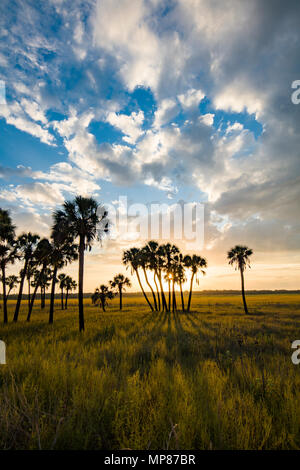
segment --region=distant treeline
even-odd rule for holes
[[[290,290],[281,289],[277,290],[246,290],[245,292],[249,295],[280,294],[300,294],[300,290]],[[202,290],[200,291],[195,291],[194,294],[197,295],[240,295],[240,290]],[[141,295],[141,292],[132,292],[130,293],[124,293],[124,296],[131,297],[137,295]],[[78,294],[76,293],[70,293],[69,296],[70,299],[77,298]],[[17,300],[17,294],[10,294],[10,300]],[[85,298],[91,298],[92,293],[84,293],[83,296]],[[56,301],[60,299],[60,294],[56,294],[55,297]],[[28,299],[28,294],[23,294],[23,299]],[[50,292],[45,297],[46,299],[50,299]],[[41,295],[37,294],[36,298],[39,299]],[[188,295],[188,290],[184,292]]]

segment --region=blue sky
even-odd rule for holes
[[[299,44],[299,3],[292,1],[287,8],[276,2],[255,0],[251,3],[234,0],[210,2],[206,0],[119,0],[84,0],[14,1],[2,0],[0,8],[0,78],[6,86],[6,104],[0,104],[0,171],[1,179],[0,206],[9,209],[20,231],[30,229],[48,235],[53,209],[76,194],[92,195],[100,202],[110,204],[124,194],[130,202],[174,204],[178,201],[205,203],[205,245],[202,252],[211,260],[215,280],[208,276],[205,287],[222,286],[227,274],[226,287],[235,287],[235,279],[224,266],[226,250],[235,242],[245,242],[253,247],[260,270],[251,280],[252,286],[296,287],[295,271],[299,258],[299,211],[297,183],[299,176],[299,108],[291,103],[291,82],[300,78],[298,54]],[[119,264],[123,243],[114,240],[89,258],[92,267],[106,259],[109,273]],[[274,277],[267,281],[263,273],[270,263],[274,264]],[[290,275],[282,280],[282,268],[288,266]],[[290,268],[290,252],[296,265]],[[86,286],[92,286],[93,280],[90,276]]]

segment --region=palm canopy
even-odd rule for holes
[[[124,251],[123,256],[123,264],[131,267],[132,271],[136,271],[140,265],[140,250],[137,248],[134,247]]]
[[[26,233],[24,233],[18,236],[17,240],[16,241],[16,245],[18,252],[23,259],[28,260],[32,258],[33,256],[34,250],[38,243],[41,237],[37,234],[33,234],[30,232]]]
[[[67,232],[74,237],[72,238],[83,237],[85,242],[85,248],[91,249],[91,244],[95,238],[101,238],[102,232],[107,233],[109,229],[108,226],[109,225],[107,217],[108,213],[92,198],[86,198],[78,195],[73,201],[66,201],[63,205],[63,209],[55,211],[53,215],[54,220],[53,231],[55,231],[62,234]],[[98,224],[102,224],[102,231],[97,229]]]
[[[193,275],[197,274],[199,271],[204,275],[205,273],[205,268],[207,268],[207,263],[206,259],[198,255],[194,255],[190,256],[191,255],[186,255],[183,260],[183,262],[186,267],[191,269]]]
[[[250,267],[250,256],[254,253],[252,252],[254,251],[246,246],[238,245],[237,245],[227,252],[227,257],[230,265],[236,264],[236,269],[240,269],[241,271],[245,270],[247,266]]]
[[[15,227],[12,222],[12,220],[8,211],[0,208],[0,242],[4,244],[5,243],[12,243],[14,239],[15,235]]]
[[[117,275],[116,275],[110,283],[111,287],[116,288],[114,287],[118,287],[124,289],[125,286],[130,287],[131,285],[131,283],[128,277],[126,277],[122,274],[121,273]]]

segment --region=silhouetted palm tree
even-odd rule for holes
[[[34,258],[29,261],[26,272],[26,277],[28,288],[28,311],[30,310],[31,296],[31,288],[30,290],[31,284],[31,279],[34,278],[38,279],[37,273],[41,274],[40,273],[37,269],[36,266],[36,261]],[[41,278],[43,275],[42,273]]]
[[[9,263],[13,263],[16,256],[16,252],[14,244],[15,242],[14,238],[15,236],[15,227],[12,222],[11,218],[7,210],[0,209],[0,263],[2,283],[3,293],[3,313],[4,323],[8,323],[7,309],[6,286],[6,267]]]
[[[33,258],[34,251],[40,238],[39,235],[30,233],[20,235],[16,241],[16,248],[20,258],[24,260],[24,265],[20,272],[20,280],[19,291],[16,305],[14,315],[13,321],[17,323],[21,303],[22,297],[25,278],[27,273],[28,265]]]
[[[184,262],[184,257],[182,253],[178,253],[180,254],[174,256],[175,261],[176,263],[173,275],[175,278],[175,282],[179,283],[180,290],[182,309],[182,311],[185,311],[184,299],[182,286],[186,281],[185,269]]]
[[[59,286],[61,290],[61,308],[63,311],[64,307],[64,289],[66,286],[67,275],[63,273],[60,273],[58,277],[59,282]]]
[[[138,259],[139,257],[139,265],[142,269],[144,274],[145,280],[152,294],[154,305],[155,310],[157,311],[158,309],[158,305],[156,300],[156,296],[153,288],[149,280],[147,273],[147,269],[150,269],[149,260],[149,254],[148,250],[144,248],[140,249],[139,252]]]
[[[79,254],[78,298],[79,310],[79,331],[84,331],[84,326],[83,290],[84,264],[84,251],[87,249],[91,250],[92,244],[95,238],[101,239],[102,235],[108,231],[108,226],[107,211],[101,209],[98,203],[92,198],[86,198],[78,195],[72,202],[65,201],[62,210],[59,210],[54,213],[54,227],[57,231],[66,232],[72,235],[74,240],[79,238],[79,246],[78,250]]]
[[[76,290],[77,286],[77,285],[76,281],[71,278],[73,277],[67,276],[66,275],[65,284],[66,289],[65,302],[65,309],[67,309],[68,300],[69,292],[73,290]]]
[[[50,262],[51,251],[52,251],[51,245],[48,239],[45,238],[40,240],[35,250],[34,255],[34,260],[35,266],[41,265],[41,268],[37,280],[35,284],[34,291],[30,300],[29,311],[28,310],[27,320],[29,323],[31,316],[33,307],[37,291],[39,287],[43,277],[45,271]]]
[[[246,314],[248,314],[248,310],[246,301],[244,283],[244,272],[247,266],[250,267],[250,257],[254,251],[246,246],[237,245],[227,252],[227,257],[230,265],[236,264],[236,269],[239,269],[241,277],[241,289],[244,308]]]
[[[155,241],[149,241],[144,248],[148,255],[148,262],[150,270],[154,271],[154,281],[156,285],[157,292],[158,298],[158,307],[160,311],[162,305],[162,310],[167,309],[167,305],[163,288],[162,279],[162,272],[164,265],[164,257],[163,259],[164,254],[162,249],[160,245]],[[158,279],[159,288],[157,284]],[[160,286],[160,292],[158,291]]]
[[[123,252],[123,264],[131,267],[132,272],[135,272],[136,275],[141,289],[145,299],[147,302],[152,312],[154,310],[152,305],[147,296],[142,285],[138,269],[140,266],[140,250],[134,247]]]
[[[123,291],[124,291],[126,287],[130,287],[131,285],[129,278],[120,273],[114,277],[112,281],[110,281],[110,285],[113,289],[117,289],[118,290],[120,303],[119,304],[120,310],[122,310],[122,299]]]
[[[98,304],[101,305],[103,312],[106,312],[105,308],[108,300],[113,298],[115,296],[114,295],[113,291],[109,289],[110,288],[105,285],[101,285],[100,288],[97,288],[91,298],[92,298],[92,303],[96,305]]]
[[[57,275],[58,270],[63,268],[66,264],[72,262],[78,258],[78,246],[73,243],[73,239],[69,233],[59,231],[56,226],[52,229],[51,240],[51,252],[49,256],[49,263],[53,267],[52,280],[49,314],[49,324],[53,324],[54,313],[55,291],[55,287],[58,280]],[[62,301],[62,310],[63,308],[63,299]]]
[[[10,293],[14,288],[18,286],[19,281],[18,277],[15,275],[8,275],[6,279],[6,284],[8,287],[7,300],[8,300]]]
[[[45,309],[45,305],[46,289],[50,286],[50,282],[52,278],[52,271],[49,267],[47,268],[46,268],[40,280],[41,298],[41,309]]]
[[[163,268],[165,272],[165,278],[168,283],[169,299],[168,305],[168,309],[166,310],[170,311],[171,307],[171,282],[173,279],[173,274],[174,256],[176,256],[179,252],[179,251],[178,247],[169,243],[166,244],[162,245],[161,246],[161,251],[163,255],[164,260],[164,264]]]
[[[191,269],[192,273],[190,284],[190,290],[189,294],[187,310],[188,312],[190,311],[191,301],[192,295],[193,283],[195,276],[198,283],[197,277],[197,273],[200,271],[204,276],[205,274],[205,270],[204,270],[207,266],[207,262],[205,258],[200,257],[202,256],[195,255],[191,255],[193,256],[186,255],[183,260],[184,264],[187,268]]]

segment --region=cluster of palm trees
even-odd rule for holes
[[[102,284],[98,289],[97,287],[91,297],[93,305],[100,305],[104,312],[109,299],[110,301],[115,295],[119,294],[119,309],[122,310],[123,306],[123,293],[126,289],[126,287],[131,287],[131,282],[129,278],[120,273],[115,276],[112,281],[109,281],[109,286]]]
[[[27,322],[30,320],[36,296],[39,289],[41,293],[41,307],[45,308],[45,292],[51,284],[51,289],[49,313],[49,324],[53,323],[55,291],[58,281],[61,289],[61,308],[67,308],[68,294],[76,288],[76,282],[64,274],[56,275],[64,266],[78,259],[78,292],[79,330],[84,331],[83,279],[84,275],[84,255],[86,250],[91,250],[93,242],[102,238],[109,230],[108,212],[92,198],[78,196],[72,201],[65,201],[62,208],[53,213],[53,224],[50,238],[40,238],[39,234],[25,233],[16,238],[15,229],[8,211],[0,208],[0,272],[3,296],[3,322],[8,323],[7,306],[7,298],[12,289],[19,283],[19,291],[14,314],[13,321],[17,323],[19,315],[25,280],[28,284],[28,307]],[[175,311],[177,307],[175,291],[177,285],[180,291],[182,311],[190,311],[194,279],[198,282],[198,273],[204,274],[207,264],[206,259],[196,254],[184,256],[176,246],[169,243],[160,245],[155,241],[150,241],[142,248],[130,248],[123,253],[123,263],[135,273],[140,287],[147,303],[152,311]],[[130,280],[119,273],[108,286],[102,285],[93,294],[93,302],[101,304],[104,311],[108,299],[118,292],[120,299],[120,309],[122,309],[122,293],[126,286],[130,286]],[[227,256],[230,264],[236,264],[241,276],[242,295],[245,313],[248,313],[244,287],[244,270],[250,265],[249,260],[253,251],[247,247],[238,245],[229,251]],[[7,265],[12,264],[17,260],[24,262],[18,279],[14,276],[6,276]],[[182,288],[187,279],[186,274],[188,269],[191,274],[187,307],[185,308],[183,292]],[[141,272],[150,292],[150,299],[142,283]],[[150,283],[148,273],[152,272],[154,286]],[[168,284],[168,294],[164,290],[163,281]],[[33,287],[32,295],[29,287]]]
[[[67,308],[68,293],[76,288],[76,283],[68,276],[57,277],[57,272],[69,263],[79,259],[78,299],[79,303],[79,327],[80,331],[84,330],[83,297],[83,283],[84,253],[86,249],[91,249],[93,240],[108,231],[107,211],[99,211],[99,205],[94,199],[78,196],[71,202],[66,201],[61,209],[54,212],[52,229],[50,239],[42,238],[37,234],[27,233],[16,237],[15,229],[8,211],[0,208],[0,264],[3,298],[3,313],[4,323],[8,323],[7,306],[7,285],[6,270],[8,265],[13,263],[17,260],[23,260],[24,265],[20,272],[19,287],[19,292],[13,319],[14,323],[18,321],[25,280],[28,280],[28,308],[27,321],[30,321],[32,312],[38,289],[41,289],[41,306],[45,304],[45,291],[51,282],[51,289],[49,315],[49,324],[53,323],[54,315],[54,304],[56,283],[60,282],[62,308]],[[65,301],[63,296],[64,288],[66,292]],[[32,295],[29,287],[33,287]],[[102,221],[101,229],[98,227]]]
[[[155,241],[149,241],[143,248],[132,248],[123,252],[123,264],[130,267],[132,272],[136,275],[139,285],[147,303],[152,311],[166,311],[168,312],[177,310],[176,293],[176,286],[179,287],[181,298],[181,311],[190,311],[194,279],[198,282],[197,274],[202,273],[204,276],[207,263],[206,259],[196,254],[190,255],[183,255],[177,246],[169,243],[160,245]],[[183,292],[183,284],[187,281],[186,270],[191,271],[190,287],[187,308],[185,306]],[[144,280],[151,293],[151,297],[149,298],[142,283],[141,273],[143,273]],[[166,293],[163,286],[163,280],[168,284],[168,292]],[[149,279],[148,272],[152,272],[152,276],[154,285],[152,285]]]

